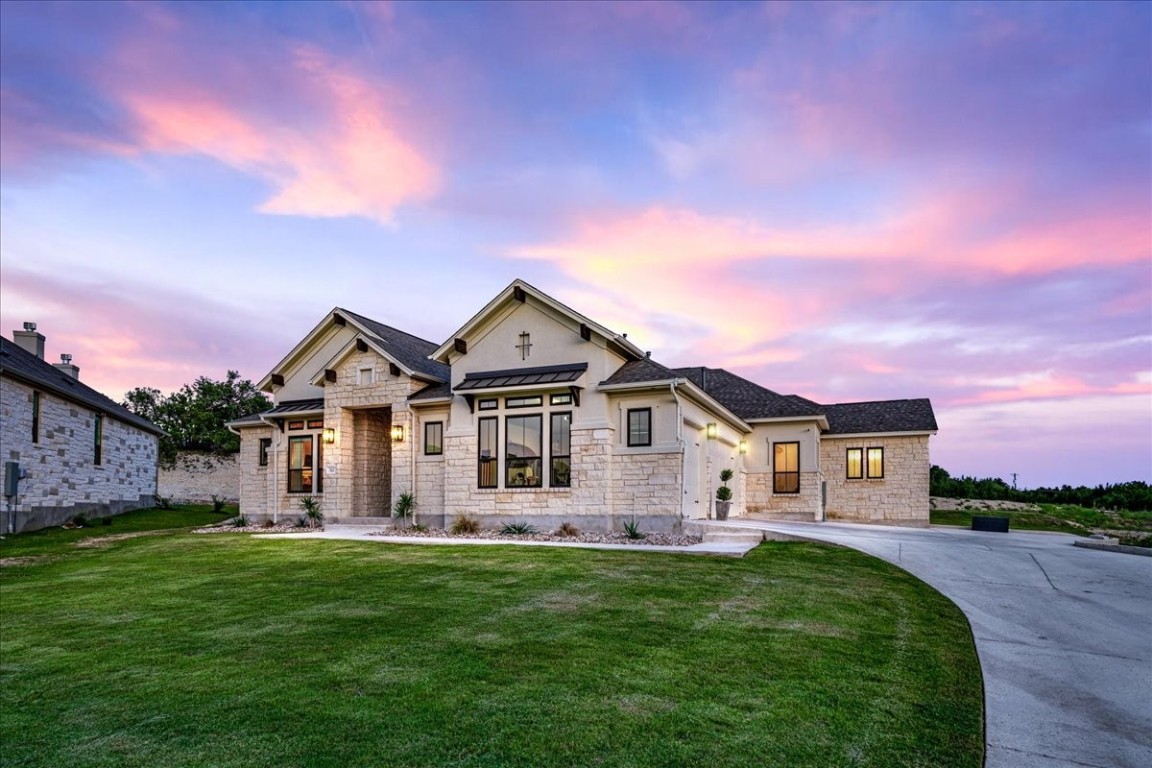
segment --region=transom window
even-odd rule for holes
[[[554,394],[550,395],[550,405],[556,406],[561,405],[571,405],[573,401],[571,393],[563,393],[561,394]]]
[[[324,425],[323,419],[312,419],[307,421],[307,429],[323,429]]]
[[[774,478],[774,492],[782,494],[792,493],[797,495],[800,491],[800,483],[799,442],[783,442],[774,444],[774,464],[773,468]]]
[[[443,422],[438,421],[434,422],[426,422],[424,425],[424,455],[441,455],[443,452]]]
[[[511,409],[515,408],[542,407],[542,396],[537,395],[533,396],[509,397],[505,398],[505,407]]]
[[[628,409],[627,414],[627,446],[648,446],[652,445],[651,424],[651,408],[640,408],[638,409]]]
[[[496,410],[499,406],[498,400],[495,398],[489,398],[487,399],[482,399],[478,401],[478,410]]]
[[[298,420],[294,421],[289,421],[287,427],[290,430],[303,430],[305,427],[305,422],[302,420]]]

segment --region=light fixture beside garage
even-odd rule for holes
[[[741,455],[746,455],[748,451],[748,441],[745,439],[740,439],[738,450]]]
[[[405,430],[403,425],[398,424],[391,427],[391,437],[393,442],[400,443],[404,441]]]
[[[706,435],[707,439],[712,440],[716,439],[718,435],[718,430],[716,422],[709,422],[706,426]]]

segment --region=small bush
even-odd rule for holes
[[[266,529],[274,527],[275,524],[271,518],[267,518],[261,523],[261,527]]]
[[[81,513],[75,514],[72,519],[72,523],[77,527],[84,527],[88,525],[88,521],[85,515]]]
[[[536,534],[538,531],[535,526],[529,523],[521,521],[521,522],[506,523],[501,530],[501,534],[512,535],[527,535]]]
[[[154,501],[156,508],[163,510],[171,509],[171,498],[162,496],[157,494],[158,495],[154,495]]]
[[[400,495],[393,509],[393,516],[400,519],[404,519],[411,515],[416,506],[416,502],[413,494],[409,492],[405,492]]]
[[[424,532],[428,530],[428,527],[425,525],[416,523],[410,526],[410,530],[418,532]]]
[[[247,517],[241,514],[232,519],[232,526],[239,528],[244,528],[249,526],[249,521]]]
[[[211,496],[213,507],[213,512],[218,514],[223,512],[223,508],[226,500],[214,494]]]
[[[319,527],[323,522],[323,516],[321,509],[320,501],[312,496],[305,496],[300,501],[300,506],[303,510],[308,521],[309,527],[314,528]]]
[[[466,515],[462,515],[453,522],[450,532],[454,534],[475,534],[480,530],[480,526],[477,520]]]
[[[295,527],[300,528],[304,528],[308,527],[308,520],[306,516],[301,516],[297,518],[295,523]]]
[[[580,532],[579,529],[569,522],[563,522],[557,531],[557,534],[561,536],[572,537],[578,536]]]
[[[108,526],[112,525],[113,519],[111,516],[106,516],[101,519],[101,525]]]
[[[628,538],[634,540],[644,539],[647,535],[640,530],[638,524],[635,520],[624,522],[624,530]]]

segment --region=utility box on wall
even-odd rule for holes
[[[5,462],[4,481],[4,496],[8,498],[19,496],[19,481],[26,476],[25,472],[21,468],[18,462],[12,461]]]

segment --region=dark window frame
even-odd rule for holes
[[[652,445],[652,407],[641,408],[627,409],[626,424],[627,431],[626,436],[626,443],[628,447],[648,447]],[[643,441],[633,439],[633,415],[639,416],[644,415],[647,422],[644,432],[647,438]]]
[[[884,468],[884,450],[883,446],[870,446],[865,450],[864,459],[864,472],[867,478],[875,480],[884,479],[885,475]],[[870,454],[874,451],[879,451],[880,471],[878,475],[871,474],[871,458]]]
[[[102,414],[95,414],[94,419],[94,454],[93,463],[98,466],[102,464],[102,455],[103,429],[104,419]]]
[[[307,422],[307,429],[311,430],[314,429],[324,429],[324,423],[323,419],[309,419]]]
[[[287,422],[287,430],[293,431],[304,430],[306,422],[303,420],[296,420]]]
[[[504,403],[505,409],[539,408],[543,408],[543,397],[540,395],[527,395],[521,396],[506,397]]]
[[[423,454],[429,456],[438,455],[443,455],[443,421],[430,421],[424,423],[423,448]],[[431,450],[431,442],[429,438],[429,430],[433,427],[437,428],[439,433],[435,446],[435,450]]]
[[[800,475],[801,471],[800,441],[782,441],[773,443],[772,459],[773,477],[773,494],[799,495],[801,491]],[[782,446],[796,446],[796,470],[779,470],[779,462],[776,457],[776,448]],[[781,480],[792,479],[794,479],[795,490],[781,490]]]
[[[550,406],[559,406],[572,405],[573,403],[572,393],[555,393],[550,395],[549,401]]]
[[[505,488],[543,488],[543,462],[544,452],[543,413],[527,414],[505,415]],[[513,457],[509,445],[509,439],[512,431],[510,425],[513,420],[535,420],[537,424],[537,433],[540,438],[536,457]],[[520,469],[526,469],[534,464],[535,468],[535,482],[521,485],[514,485],[510,483],[514,471]]]
[[[41,394],[38,390],[33,390],[32,395],[32,442],[37,445],[40,440],[40,425],[41,403]]]
[[[493,416],[479,418],[477,430],[477,488],[482,489],[491,489],[499,487],[499,417]],[[491,422],[494,430],[493,437],[494,455],[484,456],[482,444],[485,422]],[[485,484],[486,468],[490,468],[491,480],[490,484]]]
[[[478,410],[499,410],[499,402],[498,398],[487,398],[478,400]]]
[[[865,478],[865,456],[864,449],[860,447],[846,448],[846,479],[851,480],[860,480]],[[858,455],[857,464],[858,470],[858,474],[852,474],[852,455],[855,451]]]
[[[272,438],[260,438],[258,444],[258,466],[265,467],[269,465],[269,453],[272,442]]]
[[[549,486],[556,488],[571,488],[571,436],[572,414],[571,410],[562,412],[551,412],[549,422],[549,463],[550,467],[549,480]],[[555,442],[557,417],[567,417],[567,453],[557,453]],[[557,459],[566,460],[566,470],[562,473],[557,472]],[[562,475],[564,479],[558,479]]]
[[[317,484],[316,473],[316,463],[317,457],[314,450],[316,442],[314,435],[300,435],[289,437],[287,454],[286,458],[288,470],[287,479],[287,494],[311,494],[319,491],[315,489]],[[301,456],[304,460],[300,468],[293,468],[292,463],[293,452],[292,448],[295,443],[308,444],[308,451]],[[306,488],[304,483],[305,470],[311,471]],[[297,475],[299,479],[295,490],[293,480]],[[311,459],[311,464],[307,463],[307,459]]]

